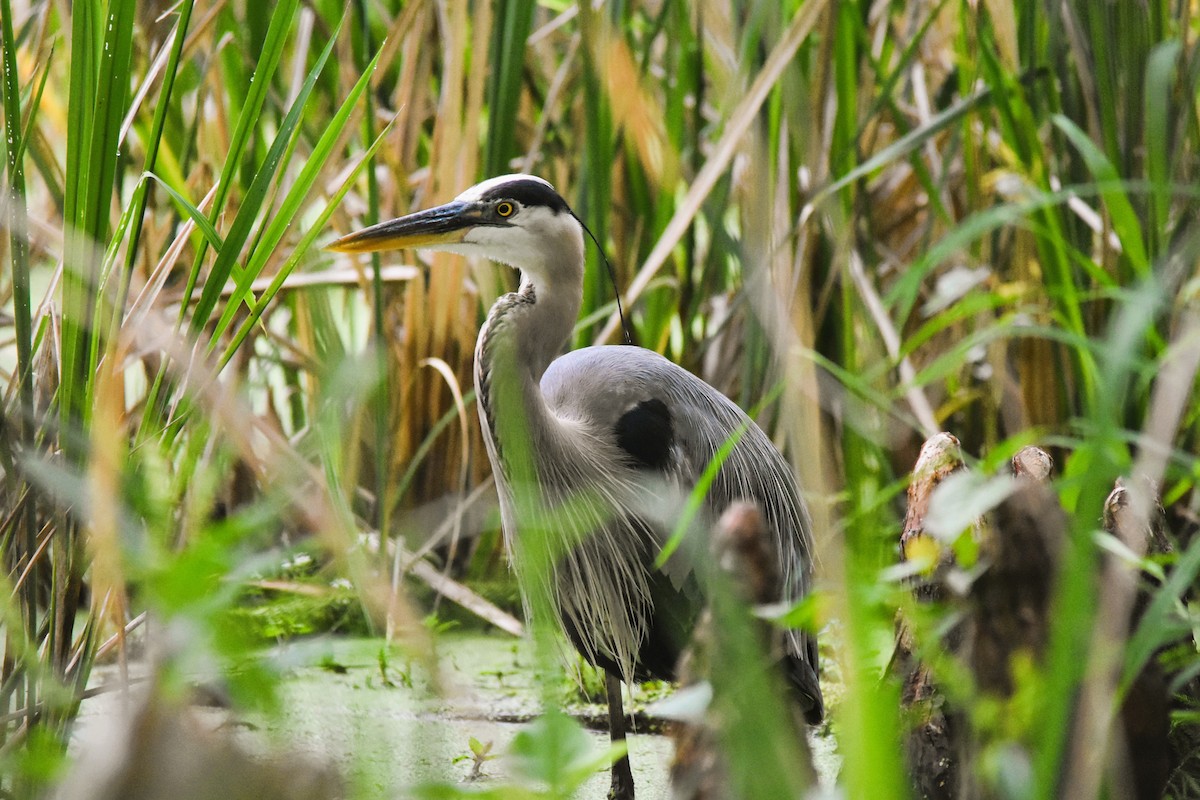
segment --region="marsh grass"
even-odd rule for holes
[[[1111,732],[1076,718],[1080,685],[1111,715],[1116,687],[1112,660],[1129,631],[1102,627],[1096,535],[1103,500],[1116,477],[1144,471],[1157,480],[1183,554],[1197,518],[1197,209],[1196,22],[1191,3],[912,2],[570,3],[176,3],[86,0],[63,4],[0,1],[3,52],[5,377],[0,443],[5,637],[0,692],[4,792],[29,796],[51,778],[95,656],[127,658],[126,626],[146,609],[165,627],[184,619],[202,632],[171,658],[243,663],[247,648],[215,624],[240,585],[286,541],[315,536],[353,579],[377,630],[422,640],[387,558],[357,549],[359,531],[401,535],[415,507],[478,486],[488,477],[469,392],[474,334],[488,304],[515,279],[504,269],[438,255],[415,278],[383,279],[405,256],[341,263],[316,248],[326,236],[447,199],[482,176],[522,168],[552,180],[609,250],[637,343],[664,352],[749,408],[782,386],[758,417],[796,465],[817,521],[820,585],[843,691],[831,714],[849,797],[905,797],[896,687],[880,677],[900,591],[879,573],[894,561],[905,478],[925,435],[946,428],[992,468],[1031,440],[1053,445],[1061,467],[1057,490],[1074,523],[1048,659],[1028,676],[1042,714],[1011,737],[1033,777],[1017,796],[1099,796],[1095,776],[1079,778],[1080,750],[1107,753]],[[577,344],[616,340],[612,288],[592,252]],[[1156,641],[1192,622],[1180,586],[1137,630],[1138,641]],[[336,266],[360,270],[358,288],[296,288],[294,274]],[[238,684],[242,703],[269,700],[269,670]],[[733,758],[751,773],[762,754],[734,742]],[[1184,648],[1182,672],[1195,671],[1195,648]]]

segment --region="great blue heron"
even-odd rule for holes
[[[515,493],[512,452],[528,453],[544,511],[554,511],[559,555],[544,575],[519,574],[526,597],[541,591],[569,639],[587,660],[606,671],[611,737],[625,738],[620,680],[670,679],[703,601],[694,563],[680,550],[659,569],[654,561],[673,530],[674,497],[687,496],[723,445],[734,441],[703,501],[709,522],[734,500],[749,500],[761,510],[773,540],[787,599],[800,599],[809,589],[812,559],[811,524],[791,470],[765,434],[735,404],[706,383],[655,352],[635,346],[593,346],[563,354],[581,306],[584,269],[584,226],[549,182],[529,175],[508,175],[484,181],[443,205],[372,226],[337,240],[329,247],[346,253],[421,247],[483,257],[520,269],[520,289],[496,300],[478,337],[475,355],[475,383],[483,433],[499,492],[503,526],[510,548],[524,530],[546,530],[545,520],[525,519]],[[810,722],[823,717],[815,635],[795,630],[786,636],[785,670]],[[613,765],[612,797],[631,798],[634,792],[627,758]]]

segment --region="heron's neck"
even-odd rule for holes
[[[549,433],[554,426],[540,389],[540,380],[549,365],[562,351],[571,333],[581,305],[582,286],[578,282],[562,285],[523,274],[520,288],[517,292],[504,295],[493,305],[477,342],[475,379],[478,401],[493,435],[503,439],[497,423],[521,413],[531,429]],[[520,412],[508,406],[518,402],[523,406]]]
[[[549,281],[523,273],[519,291],[504,296],[498,300],[489,313],[486,328],[480,333],[483,357],[504,357],[504,351],[510,352],[515,361],[515,367],[536,385],[551,362],[561,354],[571,334],[580,310],[582,286],[574,282]]]

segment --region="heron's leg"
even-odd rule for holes
[[[606,692],[608,701],[610,738],[613,743],[624,742],[626,738],[625,721],[621,691],[621,681],[618,675],[610,671],[606,671]],[[634,785],[628,753],[613,763],[611,778],[611,788],[608,796],[610,800],[634,800]]]

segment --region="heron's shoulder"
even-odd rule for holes
[[[603,390],[602,394],[618,393],[630,397],[638,393],[665,400],[681,391],[721,394],[702,380],[658,353],[641,347],[626,345],[598,345],[571,351],[552,362],[542,380],[543,391],[548,394],[563,392],[577,393],[586,387]]]
[[[555,360],[548,371],[576,369],[585,366],[617,367],[623,365],[646,370],[674,369],[683,370],[657,352],[633,345],[595,345],[572,350]]]
[[[557,411],[590,420],[614,422],[637,404],[651,400],[660,401],[669,415],[720,419],[727,425],[736,425],[744,415],[733,402],[707,383],[658,353],[641,347],[622,345],[600,345],[572,351],[553,361],[540,382],[546,402]]]

